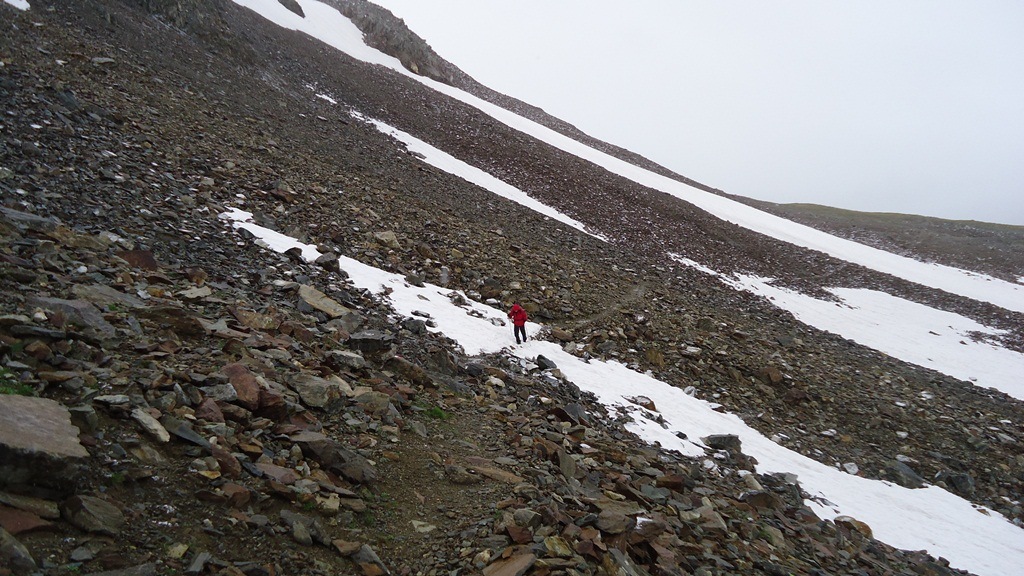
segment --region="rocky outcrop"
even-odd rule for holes
[[[436,54],[427,42],[407,27],[404,22],[388,10],[366,0],[328,0],[328,4],[336,7],[363,32],[365,42],[372,47],[398,59],[406,68],[413,72],[447,84],[453,84],[455,76],[467,77],[462,71]]]

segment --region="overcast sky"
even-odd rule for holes
[[[735,194],[779,202],[810,202],[860,210],[910,213],[1024,225],[1024,1],[975,1],[827,2],[814,1],[628,2],[605,0],[375,0],[407,21],[438,53],[486,85],[534,104],[595,136],[640,153],[684,175]]]

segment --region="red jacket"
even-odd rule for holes
[[[524,326],[528,318],[528,314],[519,304],[515,304],[509,312],[508,316],[513,322],[514,326]]]

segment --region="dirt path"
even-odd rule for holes
[[[612,314],[618,311],[623,305],[632,303],[644,297],[648,289],[648,284],[645,282],[641,282],[630,291],[630,293],[622,298],[607,305],[604,310],[596,314],[569,322],[565,322],[564,329],[570,329],[601,321],[607,318]]]

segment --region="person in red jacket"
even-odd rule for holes
[[[515,302],[512,308],[508,313],[508,317],[512,320],[514,327],[514,333],[517,344],[521,344],[520,335],[522,336],[522,342],[527,340],[525,325],[528,319],[528,315],[525,309],[521,307],[519,303]]]

